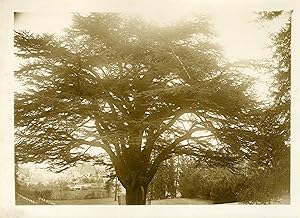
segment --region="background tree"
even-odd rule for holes
[[[150,184],[148,195],[149,200],[156,199],[164,199],[168,197],[172,197],[172,198],[176,197],[177,186],[176,182],[177,174],[177,170],[176,165],[179,163],[175,163],[175,162],[174,158],[170,158],[170,159],[163,162],[158,169],[155,175]]]
[[[228,66],[222,56],[221,49],[214,43],[211,25],[205,17],[201,16],[190,18],[184,21],[164,26],[148,23],[137,17],[108,13],[94,13],[87,16],[74,15],[73,24],[62,38],[49,34],[35,34],[25,31],[15,32],[16,55],[28,61],[16,72],[16,77],[28,86],[26,91],[15,95],[15,120],[16,162],[48,162],[56,170],[63,170],[77,163],[99,159],[89,153],[88,149],[93,146],[102,148],[108,155],[118,178],[126,190],[126,204],[145,204],[148,186],[162,162],[177,154],[193,155],[204,161],[215,164],[233,166],[242,156],[243,148],[250,144],[241,138],[237,140],[225,132],[233,126],[241,132],[253,131],[243,121],[245,114],[256,105],[248,90],[249,80]]]
[[[271,33],[271,44],[269,48],[273,50],[273,56],[266,62],[265,66],[273,76],[273,82],[270,89],[271,95],[271,100],[252,121],[256,124],[258,130],[255,139],[255,143],[249,159],[249,164],[250,170],[248,173],[248,180],[245,182],[244,187],[239,196],[240,200],[253,203],[268,203],[280,199],[284,196],[289,195],[290,189],[290,111],[291,99],[290,95],[291,85],[291,12],[277,11],[271,12],[262,12],[258,13],[258,21],[267,27],[272,25],[271,22],[277,19],[286,19],[285,24],[276,32]]]
[[[112,196],[113,182],[112,180],[106,180],[105,183],[104,188],[107,194],[107,196],[111,197]]]

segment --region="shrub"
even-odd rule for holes
[[[45,199],[50,199],[52,194],[52,190],[44,190],[40,192],[40,197],[44,198]]]
[[[194,169],[187,169],[187,171],[183,171],[180,178],[179,185],[180,191],[183,197],[192,198],[199,198],[212,200],[216,202],[216,203],[236,201],[236,194],[237,188],[240,182],[240,177],[233,174],[228,171],[229,170],[219,168],[203,169],[198,169],[192,168]]]
[[[94,191],[92,192],[87,194],[82,198],[87,199],[95,199],[96,197],[96,195]]]
[[[248,176],[244,181],[237,191],[237,199],[242,202],[250,204],[267,204],[274,203],[280,201],[283,196],[289,196],[290,183],[289,182],[289,171],[272,170],[260,170]]]

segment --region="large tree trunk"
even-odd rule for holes
[[[117,172],[117,176],[119,180],[123,186],[126,190],[126,204],[129,205],[145,205],[146,203],[146,199],[149,183],[152,181],[146,175],[142,174],[136,173],[133,171],[125,173],[122,173],[124,172],[118,170]]]
[[[157,170],[157,167],[153,167],[147,171],[148,163],[144,161],[140,151],[131,149],[131,153],[126,153],[127,149],[123,152],[125,156],[119,156],[119,159],[114,159],[114,165],[118,179],[126,190],[126,205],[146,205],[146,197],[148,189],[149,184],[151,181],[154,175]],[[138,147],[137,145],[133,148]]]
[[[146,204],[147,186],[138,184],[126,189],[126,204],[129,205],[144,205]]]

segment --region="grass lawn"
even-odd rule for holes
[[[49,200],[52,202],[58,205],[118,205],[118,201],[114,201],[114,198],[104,198],[100,199],[93,199],[73,200]],[[214,202],[209,200],[193,199],[183,198],[174,198],[172,199],[152,200],[150,205],[210,205],[214,204]],[[17,196],[16,203],[18,205],[29,205],[33,203],[31,203]],[[287,199],[283,199],[279,204],[289,204],[290,202],[288,197],[285,198]],[[225,203],[228,204],[241,204],[237,202],[232,202],[234,203]],[[274,203],[277,204],[279,203]]]
[[[61,205],[118,205],[118,203],[116,200],[115,202],[113,198],[105,198],[101,199],[94,199],[74,200],[52,200],[53,203]],[[153,200],[151,201],[151,205],[200,205],[213,204],[213,202],[208,200],[191,199],[183,198],[174,198],[176,199],[171,199]]]
[[[58,205],[118,205],[118,201],[114,201],[114,198],[104,198],[100,199],[92,199],[72,200],[49,200],[52,202]],[[183,198],[177,198],[173,199],[152,200],[150,205],[202,205],[213,204],[213,202],[208,200],[193,199]],[[29,205],[33,203],[31,203],[26,201],[19,197],[17,197],[16,201],[17,205]]]
[[[24,199],[17,195],[16,198],[16,205],[32,205],[32,203]]]
[[[59,205],[118,205],[118,201],[114,201],[114,198],[102,198],[100,199],[91,199],[73,200],[51,200],[51,202],[52,202]]]
[[[180,198],[175,198],[171,199],[167,199],[157,200],[153,200],[151,201],[151,205],[204,205],[213,204],[213,201],[207,200],[198,199]]]

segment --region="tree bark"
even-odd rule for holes
[[[131,187],[127,189],[126,190],[126,204],[129,205],[144,205],[146,204],[147,186],[138,184],[136,185]]]

